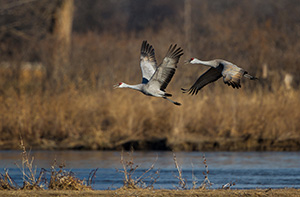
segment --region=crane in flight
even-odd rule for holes
[[[196,58],[191,58],[190,60],[186,61],[186,63],[195,64],[202,64],[211,67],[210,69],[209,69],[197,79],[197,81],[188,89],[181,88],[184,94],[185,93],[187,92],[192,95],[199,93],[197,92],[206,85],[215,81],[222,77],[223,77],[223,82],[229,86],[232,86],[233,88],[237,88],[237,89],[241,87],[240,81],[242,77],[248,78],[248,79],[252,80],[259,79],[248,74],[248,72],[234,64],[230,62],[221,59],[217,59],[208,61],[203,61]]]
[[[167,86],[175,73],[179,59],[183,55],[183,51],[180,47],[176,49],[177,45],[170,45],[166,55],[163,60],[161,64],[157,66],[154,49],[147,41],[143,41],[141,48],[140,61],[140,65],[142,73],[142,83],[135,85],[130,85],[123,82],[119,83],[120,84],[114,86],[114,88],[130,88],[139,91],[148,96],[160,97],[165,99],[171,102],[176,105],[181,105],[181,104],[172,100],[168,98],[172,96],[171,94],[164,92]]]

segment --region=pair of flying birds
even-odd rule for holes
[[[183,49],[177,47],[177,45],[170,45],[168,51],[161,64],[157,66],[154,49],[147,41],[143,41],[141,46],[140,65],[142,72],[142,83],[135,85],[130,85],[122,82],[114,86],[116,88],[129,88],[140,91],[146,95],[150,96],[159,97],[163,98],[171,102],[176,105],[182,105],[168,98],[172,96],[171,94],[164,92],[167,86],[175,73],[177,66],[178,61],[183,54]],[[241,77],[245,77],[251,80],[258,79],[250,75],[243,69],[230,62],[224,60],[218,59],[207,61],[202,61],[196,58],[192,58],[185,63],[198,64],[202,64],[211,67],[205,73],[201,75],[193,85],[188,89],[181,89],[185,93],[187,92],[192,95],[199,93],[197,92],[206,85],[217,80],[222,77],[225,84],[232,87],[237,89],[241,87],[240,82]]]

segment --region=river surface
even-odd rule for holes
[[[300,188],[300,152],[195,152],[175,152],[178,164],[182,170],[183,179],[186,180],[188,189],[193,187],[193,182],[196,182],[196,186],[200,186],[204,179],[206,170],[203,160],[203,154],[205,156],[209,172],[208,177],[209,181],[213,183],[209,188],[215,189],[219,188],[228,183],[236,183],[231,189],[278,188]],[[89,175],[92,170],[98,169],[92,183],[92,188],[96,190],[115,189],[122,187],[123,184],[124,174],[119,171],[124,169],[120,161],[121,152],[115,151],[32,151],[29,156],[34,158],[33,165],[37,167],[37,176],[42,168],[49,170],[55,159],[57,164],[64,163],[66,172],[73,172],[75,177],[82,179],[88,179]],[[144,186],[151,185],[151,181],[156,180],[153,186],[157,189],[175,189],[179,187],[178,171],[175,167],[173,157],[173,153],[168,151],[164,152],[145,152],[135,151],[131,156],[124,152],[124,161],[129,161],[133,158],[134,167],[138,164],[138,168],[132,176],[135,179],[141,176],[154,162],[154,168],[143,176]],[[9,174],[18,185],[22,186],[22,173],[20,168],[22,168],[21,151],[0,151],[0,171],[2,175],[7,169]]]

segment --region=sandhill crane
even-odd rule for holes
[[[212,67],[208,70],[198,78],[196,82],[192,85],[192,87],[188,89],[183,89],[182,87],[183,93],[189,92],[188,93],[192,95],[199,93],[197,92],[206,85],[217,80],[222,77],[225,84],[232,87],[237,89],[241,87],[240,82],[240,80],[243,76],[251,80],[257,79],[257,78],[250,75],[243,69],[230,62],[221,59],[217,59],[208,61],[203,61],[196,58],[191,58],[190,60],[185,63],[198,64],[202,64],[210,67]]]
[[[169,49],[161,64],[158,67],[156,62],[154,48],[145,41],[143,41],[141,46],[140,65],[142,72],[142,83],[135,85],[130,85],[122,82],[114,86],[116,88],[129,88],[140,91],[146,95],[150,96],[159,97],[163,98],[171,102],[176,105],[181,105],[181,104],[172,100],[166,97],[171,97],[171,94],[164,92],[167,86],[175,73],[179,59],[183,55],[183,51],[180,47],[176,49],[177,45],[170,45]]]

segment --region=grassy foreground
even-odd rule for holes
[[[231,186],[235,185],[235,183],[225,186],[223,184],[222,189],[209,189],[212,183],[209,181],[208,177],[209,171],[205,156],[203,154],[203,163],[205,167],[203,174],[205,177],[201,185],[197,185],[197,181],[192,182],[192,187],[187,186],[187,180],[182,177],[182,168],[178,165],[175,153],[173,153],[173,156],[175,167],[178,171],[178,176],[174,176],[179,180],[177,189],[153,189],[153,184],[155,184],[159,175],[159,171],[153,172],[154,164],[141,175],[138,177],[133,176],[138,167],[140,166],[135,164],[132,156],[133,150],[125,158],[122,151],[120,163],[123,165],[123,169],[119,169],[118,172],[124,174],[124,186],[115,190],[94,190],[90,187],[97,170],[93,170],[90,174],[88,180],[81,180],[75,177],[71,171],[67,173],[60,164],[59,170],[55,169],[55,166],[51,166],[50,178],[48,182],[46,176],[47,170],[43,169],[39,174],[33,167],[33,158],[27,152],[22,140],[21,141],[21,145],[23,150],[22,157],[22,168],[17,164],[21,171],[23,176],[23,186],[21,187],[16,184],[9,174],[7,169],[0,177],[0,196],[236,196],[299,196],[300,189],[289,188],[281,189],[261,189],[241,190],[231,189]],[[152,180],[146,185],[144,181],[145,178],[149,178]]]
[[[300,189],[274,189],[268,190],[270,189],[264,190],[260,189],[248,190],[152,190],[142,189],[128,190],[120,189],[118,190],[111,190],[89,191],[51,191],[47,190],[43,191],[0,191],[0,196],[28,196],[32,197],[37,196],[300,196]]]

